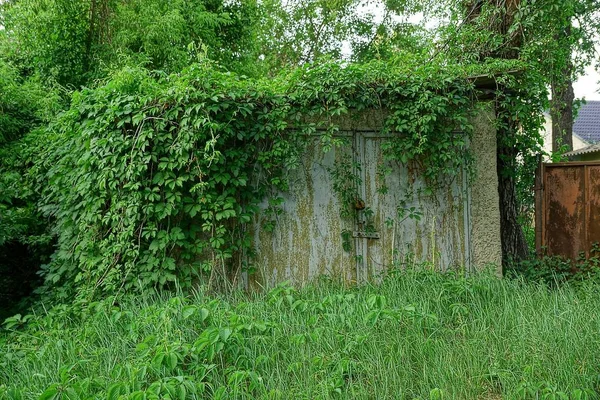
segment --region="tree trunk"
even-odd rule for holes
[[[571,60],[571,54],[566,54],[567,62],[560,76],[552,80],[551,85],[552,98],[551,103],[552,135],[552,153],[559,152],[562,150],[569,151],[573,150],[573,124],[574,120],[573,113],[573,108],[574,94],[572,77],[573,75],[573,64]],[[570,34],[570,26],[565,32],[566,36]]]
[[[500,225],[503,268],[513,261],[520,261],[529,257],[529,248],[519,218],[520,205],[517,197],[516,180],[515,172],[518,152],[514,146],[516,133],[519,128],[514,120],[507,120],[500,124],[497,133],[497,168],[499,182],[498,186],[500,211]],[[503,7],[500,23],[496,27],[497,31],[505,36],[506,45],[501,47],[501,51],[493,55],[498,58],[509,59],[515,59],[519,58],[522,45],[522,37],[517,30],[509,34],[516,13],[520,5],[520,0],[492,0],[496,7]],[[502,118],[502,109],[496,109],[497,115]]]
[[[573,124],[574,120],[573,113],[573,108],[574,94],[572,80],[567,83],[559,86],[552,83],[552,90],[551,114],[552,122],[552,152],[554,153],[563,150],[566,152],[573,150]]]
[[[513,135],[516,128],[513,123],[507,122],[499,125],[507,128],[499,129],[497,133],[497,163],[499,202],[500,210],[500,221],[502,256],[502,262],[504,267],[511,262],[516,261],[523,260],[529,257],[530,253],[528,245],[519,220],[519,207],[516,190],[516,186],[514,173],[517,156],[517,151],[510,140]],[[498,118],[503,118],[499,114]]]
[[[95,28],[97,16],[96,17],[97,9],[97,0],[91,0],[90,2],[88,30],[86,39],[85,44],[85,51],[83,64],[84,68],[84,75],[90,72],[91,61],[92,57],[92,48],[94,40],[95,34]]]

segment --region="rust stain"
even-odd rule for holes
[[[589,198],[589,213],[588,218],[589,222],[588,227],[588,240],[589,244],[600,242],[600,166],[589,166],[589,188],[588,192]],[[591,250],[589,247],[587,251]]]
[[[541,205],[542,209],[542,218],[537,224],[541,224],[542,244],[549,255],[559,255],[574,260],[582,253],[588,255],[594,242],[600,242],[600,162],[590,163],[574,163],[544,164],[542,170],[543,193]]]

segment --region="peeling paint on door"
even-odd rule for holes
[[[501,276],[501,253],[499,217],[498,184],[496,172],[496,134],[493,121],[495,115],[492,104],[482,104],[473,120],[474,132],[470,142],[476,169],[474,177],[458,176],[433,190],[429,190],[417,164],[406,165],[385,159],[382,145],[389,138],[380,133],[383,119],[382,114],[366,113],[340,122],[343,131],[338,134],[348,143],[324,153],[320,135],[307,137],[307,148],[299,168],[291,172],[289,192],[283,194],[283,212],[278,215],[274,231],[268,232],[261,228],[269,217],[266,213],[259,214],[254,224],[253,235],[256,253],[252,261],[255,271],[249,282],[269,286],[288,280],[299,286],[323,274],[350,283],[376,280],[390,268],[401,268],[418,263],[439,270],[462,268],[475,271],[492,264]],[[352,196],[342,196],[336,191],[333,170],[345,164],[348,183],[355,191]],[[341,211],[349,207],[355,211],[350,218],[341,216]]]
[[[430,262],[432,267],[442,270],[468,264],[468,257],[465,253],[464,230],[467,214],[464,207],[468,195],[461,178],[451,182],[446,188],[429,193],[422,177],[399,163],[385,161],[381,145],[388,138],[373,132],[347,132],[344,136],[351,138],[353,146],[341,146],[324,153],[318,136],[313,136],[300,166],[290,178],[290,192],[281,194],[284,199],[282,214],[278,215],[274,231],[269,233],[260,228],[265,219],[256,221],[254,238],[258,254],[256,262],[257,280],[270,285],[286,280],[302,284],[320,275],[337,276],[348,282],[362,282],[375,279],[390,268],[403,268],[406,261]],[[351,218],[343,218],[340,213],[345,206],[340,195],[334,191],[331,172],[336,162],[350,157],[359,171],[347,171],[348,175],[359,173],[360,184],[356,191],[365,205]],[[350,251],[344,249],[343,232],[353,232],[353,241]],[[415,208],[412,217],[405,212],[411,208]],[[381,175],[382,166],[387,168],[389,173]]]

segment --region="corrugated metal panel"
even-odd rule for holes
[[[571,151],[563,154],[563,156],[568,157],[572,157],[585,154],[588,154],[600,151],[600,144],[594,144],[580,149]]]
[[[587,167],[588,171],[587,187],[588,197],[588,209],[587,213],[588,217],[588,239],[587,237],[588,245],[587,251],[591,250],[591,244],[600,242],[600,165],[592,165]]]

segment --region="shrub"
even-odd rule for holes
[[[47,262],[52,251],[52,242],[48,227],[48,221],[43,218],[37,208],[39,197],[39,189],[29,173],[31,166],[38,160],[40,143],[43,139],[39,126],[50,120],[60,107],[61,103],[55,91],[51,88],[44,87],[36,78],[25,79],[19,76],[17,69],[0,59],[0,319],[20,309],[19,304],[40,282],[38,273],[41,264]]]
[[[538,281],[553,286],[562,284],[568,281],[576,284],[588,280],[596,280],[600,279],[600,246],[596,242],[592,247],[588,258],[585,253],[581,252],[576,260],[571,260],[561,256],[544,255],[540,258],[534,258],[515,263],[510,264],[507,274],[510,277],[519,277],[529,281]]]

